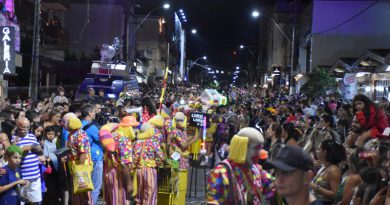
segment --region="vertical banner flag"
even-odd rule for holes
[[[10,26],[1,26],[0,29],[0,38],[1,42],[0,51],[0,74],[5,75],[14,75],[15,73],[15,40],[14,42],[15,36],[15,28]]]

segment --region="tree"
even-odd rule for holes
[[[331,76],[330,72],[329,72],[324,69],[321,68],[309,74],[308,75],[309,79],[302,87],[300,91],[300,92],[305,94],[309,99],[313,99],[317,98],[321,96],[325,96],[327,93],[327,91],[332,91],[332,92],[336,91],[336,80],[335,78]]]

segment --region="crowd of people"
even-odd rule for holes
[[[207,204],[295,204],[376,205],[390,203],[390,190],[388,186],[390,166],[390,152],[389,103],[385,98],[380,102],[373,102],[366,96],[359,94],[349,103],[332,97],[313,100],[301,95],[291,95],[264,88],[234,88],[219,91],[229,99],[224,103],[210,101],[201,96],[202,89],[197,86],[188,86],[167,92],[161,105],[159,93],[147,88],[136,94],[124,91],[118,99],[105,99],[103,90],[90,89],[85,99],[77,100],[67,97],[63,88],[59,87],[55,95],[33,102],[12,104],[8,101],[1,102],[0,167],[0,204],[66,204],[97,204],[100,197],[109,205],[138,204],[152,205],[157,203],[163,168],[177,166],[177,170],[187,170],[192,162],[197,161],[211,169],[208,176],[205,200]],[[204,113],[207,118],[206,124],[202,128],[189,122],[193,112]]]

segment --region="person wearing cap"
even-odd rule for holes
[[[275,186],[278,194],[285,198],[288,205],[319,205],[321,204],[310,191],[310,185],[312,180],[314,176],[313,169],[313,163],[309,154],[306,153],[302,148],[295,146],[285,145],[278,153],[275,158],[269,161],[268,162],[275,172]]]
[[[207,180],[206,200],[208,204],[241,205],[251,204],[254,205],[258,205],[262,204],[262,201],[270,199],[273,195],[273,191],[271,190],[272,176],[263,170],[261,166],[257,163],[259,159],[259,151],[263,148],[264,139],[262,134],[254,128],[247,127],[240,130],[232,139],[230,146],[230,150],[228,158],[220,163],[212,170],[211,170]]]
[[[92,105],[87,104],[81,107],[82,130],[84,130],[89,138],[91,146],[91,159],[93,163],[93,168],[91,176],[92,181],[94,186],[94,190],[92,192],[92,199],[95,205],[96,204],[99,196],[102,184],[103,177],[103,148],[100,142],[99,137],[99,130],[97,126],[93,123],[96,114]]]
[[[138,126],[139,124],[133,116],[125,116],[119,124],[115,123],[108,123],[101,128],[99,132],[99,136],[105,149],[103,177],[104,177],[103,183],[104,189],[104,198],[106,203],[112,205],[118,205],[127,204],[133,199],[136,194],[135,190],[136,185],[133,157],[133,146],[131,140],[135,138],[135,135],[132,128],[134,126]]]
[[[163,165],[166,160],[162,149],[160,145],[153,137],[155,134],[155,130],[153,126],[148,123],[142,125],[136,141],[135,141],[133,146],[134,154],[134,168],[136,169],[138,186],[137,194],[136,198],[137,204],[144,205],[153,205],[157,204],[157,193],[158,189],[157,180],[157,168]]]
[[[91,147],[89,138],[84,130],[82,130],[82,124],[81,122],[74,113],[68,113],[64,115],[64,128],[69,132],[68,141],[68,145],[70,149],[70,162],[78,165],[82,165],[88,163],[92,163],[90,151]],[[85,193],[72,194],[71,200],[71,204],[78,205],[93,204],[91,196],[91,192],[83,192]],[[70,187],[70,193],[73,193],[73,183]],[[72,175],[71,175],[70,178],[77,177]],[[73,180],[70,181],[73,182]]]

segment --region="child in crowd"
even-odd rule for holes
[[[46,195],[44,194],[47,192],[46,183],[46,175],[52,174],[51,173],[51,168],[49,164],[48,166],[49,161],[48,159],[47,161],[45,156],[40,156],[39,159],[40,162],[39,165],[41,177],[41,183],[42,197],[43,199]],[[42,200],[39,204],[40,205],[42,204]],[[46,202],[45,204],[47,204]]]
[[[68,101],[66,97],[65,96],[65,91],[63,87],[58,87],[57,90],[57,95],[54,97],[53,102],[54,104],[59,103],[68,103]]]
[[[22,186],[27,185],[29,182],[26,180],[20,179],[21,175],[18,168],[20,164],[22,155],[22,151],[19,147],[15,145],[11,145],[6,151],[5,155],[5,159],[6,159],[9,165],[5,166],[6,172],[4,175],[0,176],[0,204],[20,205],[21,200],[18,189]]]
[[[57,155],[56,157],[55,153],[57,150],[55,139],[55,127],[53,126],[49,126],[45,128],[44,133],[45,138],[44,145],[44,155],[48,160],[48,167],[50,167],[50,173],[46,172],[45,178],[46,184],[46,189],[47,191],[45,195],[44,200],[45,204],[57,204],[60,197],[59,194],[59,187],[58,172],[58,162]],[[44,166],[43,163],[42,166]]]
[[[4,157],[5,151],[5,147],[4,145],[0,143],[0,168],[2,168],[6,166],[7,164],[5,160],[5,155]],[[0,174],[1,176],[1,172]]]

